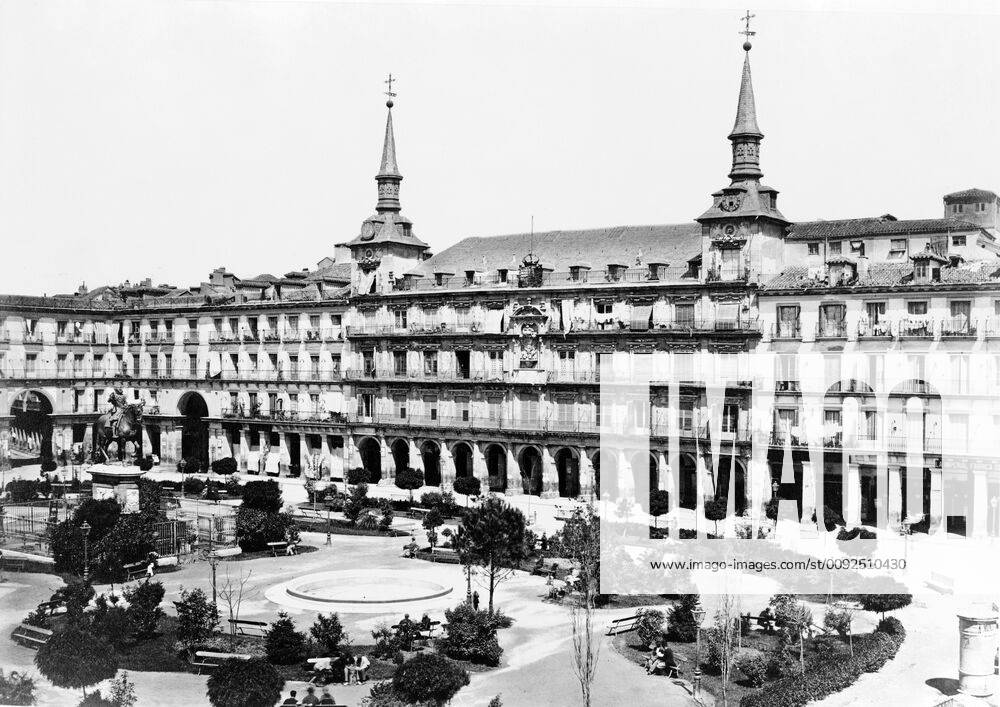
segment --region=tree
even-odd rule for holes
[[[455,493],[470,496],[479,496],[481,493],[481,483],[479,479],[473,476],[457,477],[453,483],[453,488]]]
[[[355,467],[347,471],[347,483],[351,485],[367,484],[370,479],[370,473],[362,467]]]
[[[141,513],[155,520],[160,516],[160,508],[162,496],[162,487],[158,482],[145,478],[140,478],[137,483],[139,494],[139,508]]]
[[[352,526],[356,524],[358,519],[365,508],[365,503],[368,492],[368,486],[364,483],[359,483],[351,488],[347,499],[344,504],[343,513]]]
[[[128,678],[128,673],[124,670],[120,675],[113,680],[110,687],[108,697],[111,702],[117,707],[134,707],[138,701],[134,684]]]
[[[120,651],[131,641],[134,629],[126,608],[118,603],[118,597],[113,595],[109,598],[102,594],[95,601],[95,608],[90,617],[91,629],[94,634],[110,643],[115,649]]]
[[[136,637],[141,639],[150,638],[156,634],[159,622],[165,615],[164,611],[160,608],[165,592],[163,585],[157,581],[150,581],[148,579],[132,587],[125,588],[124,595],[129,604],[128,615],[135,631]]]
[[[260,658],[252,658],[248,660],[228,659],[214,669],[208,680],[207,693],[213,707],[270,707],[278,703],[286,681],[269,662]]]
[[[661,610],[645,608],[647,609],[641,609],[637,612],[639,617],[636,622],[636,628],[641,644],[647,647],[651,645],[662,636],[665,616]]]
[[[716,645],[718,652],[718,666],[721,683],[722,698],[723,706],[728,705],[728,689],[736,657],[734,649],[739,633],[739,620],[735,597],[727,593],[719,596],[719,607],[715,614],[715,627],[714,632],[718,640]]]
[[[392,503],[389,499],[381,499],[378,504],[380,516],[377,527],[384,532],[389,532],[391,527],[394,514]]]
[[[89,582],[78,578],[70,578],[65,585],[56,590],[50,597],[50,601],[65,607],[67,617],[71,623],[77,623],[83,620],[83,614],[89,603],[95,597],[95,591]]]
[[[597,668],[600,651],[600,641],[595,639],[593,627],[595,610],[600,596],[600,528],[599,519],[592,505],[588,504],[585,508],[575,508],[570,518],[566,520],[556,540],[565,555],[577,563],[580,574],[580,584],[583,600],[581,604],[572,608],[571,617],[573,660],[574,672],[579,682],[584,707],[590,707],[592,698],[591,691]]]
[[[489,497],[478,506],[467,511],[462,523],[464,530],[464,553],[471,562],[486,568],[489,612],[493,612],[495,588],[498,584],[511,576],[524,558],[524,539],[527,523],[523,513],[497,497]]]
[[[283,504],[282,495],[279,485],[272,479],[252,481],[244,485],[241,504],[242,508],[252,509],[270,513],[280,513]]]
[[[498,665],[503,651],[497,640],[495,623],[491,619],[492,615],[488,612],[477,610],[467,603],[463,603],[454,608],[445,611],[446,623],[446,635],[439,643],[441,649],[448,657],[493,666]]]
[[[209,601],[202,589],[186,590],[182,588],[181,593],[181,600],[174,602],[178,618],[177,634],[178,638],[190,651],[210,637],[215,631],[219,622],[219,613],[217,607]]]
[[[23,672],[13,671],[5,675],[2,669],[0,669],[0,704],[7,705],[33,705],[35,701],[35,684],[33,679],[27,674]]]
[[[799,646],[799,664],[800,672],[804,672],[804,635],[812,623],[812,615],[809,609],[792,594],[775,594],[769,602],[774,611],[777,625],[786,629],[793,638],[797,634]]]
[[[654,518],[654,526],[655,528],[659,516],[666,514],[670,511],[669,500],[669,492],[665,490],[657,489],[650,492],[650,513]]]
[[[421,653],[402,664],[393,676],[392,683],[394,691],[410,703],[430,703],[434,705],[445,705],[460,689],[469,683],[468,673],[456,663],[442,656],[432,653]]]
[[[112,645],[80,626],[70,624],[50,637],[36,652],[34,660],[36,666],[43,675],[56,686],[66,688],[82,688],[85,697],[87,687],[113,677],[117,671],[117,657]]]
[[[395,481],[396,487],[409,491],[409,502],[413,503],[413,490],[421,488],[424,484],[424,475],[422,471],[408,467],[401,470],[397,471]]]
[[[429,544],[433,547],[436,545],[437,537],[436,528],[444,523],[440,510],[437,508],[432,508],[425,516],[422,523],[423,527],[427,530],[427,536]]]
[[[327,616],[320,613],[310,629],[310,633],[314,641],[325,650],[328,655],[336,654],[340,650],[341,645],[349,642],[349,636],[344,630],[338,615],[334,612]]]
[[[698,626],[693,613],[700,602],[699,594],[682,594],[677,604],[673,606],[669,613],[667,640],[690,643],[696,641]]]
[[[238,543],[243,551],[248,552],[263,550],[267,549],[269,542],[277,542],[284,541],[290,527],[294,526],[294,521],[291,515],[284,513],[274,513],[254,508],[241,507],[236,510],[236,532]]]
[[[274,664],[285,665],[297,663],[302,659],[304,653],[306,638],[304,634],[296,630],[293,622],[285,612],[278,612],[278,617],[271,625],[265,635],[265,650],[269,661]]]
[[[48,538],[54,561],[55,569],[59,572],[82,575],[84,560],[84,533],[72,520],[65,520],[49,528],[49,534]]]
[[[705,502],[704,509],[706,519],[714,522],[715,534],[718,535],[718,521],[726,519],[728,509],[728,503],[726,498],[712,498]]]
[[[93,546],[101,540],[116,524],[121,513],[121,507],[115,498],[100,499],[87,498],[75,509],[73,517],[73,523],[78,526],[82,526],[86,522],[90,525],[89,543]]]
[[[249,569],[245,575],[241,568],[239,578],[235,581],[230,577],[229,566],[227,562],[225,579],[218,591],[219,595],[227,605],[231,629],[231,644],[235,649],[235,625],[231,621],[239,619],[241,604],[244,599],[256,594],[256,589],[247,594],[246,588],[253,571]]]
[[[863,594],[856,597],[861,606],[865,611],[881,613],[883,620],[886,613],[908,606],[912,600],[911,594]]]
[[[105,577],[124,579],[126,574],[124,568],[125,564],[147,557],[154,549],[153,526],[145,514],[122,514],[112,529],[96,542],[91,542],[93,562],[97,574]]]

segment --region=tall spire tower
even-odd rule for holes
[[[748,28],[744,32],[748,37],[743,46],[745,54],[735,122],[733,129],[727,138],[732,142],[733,162],[729,176],[733,183],[750,179],[759,180],[762,176],[759,163],[760,143],[764,136],[757,124],[756,112],[749,56],[752,46],[749,40],[749,35],[754,35]]]
[[[764,136],[758,125],[749,56],[752,47],[750,40],[756,33],[750,29],[750,21],[754,16],[748,11],[740,19],[746,26],[740,32],[745,38],[743,45],[744,57],[735,122],[728,136],[732,150],[732,164],[729,174],[730,184],[714,193],[712,206],[696,220],[703,225],[703,277],[707,280],[751,280],[770,273],[774,262],[772,244],[779,242],[788,223],[777,208],[777,190],[761,184],[760,144]]]
[[[395,80],[390,73],[387,82],[388,86],[386,106],[387,110],[387,116],[382,156],[380,169],[376,179],[378,186],[378,201],[376,209],[377,213],[394,212],[399,212],[401,208],[399,197],[399,189],[402,178],[397,165],[395,144],[392,117],[393,99],[396,95],[392,90],[392,84]]]
[[[388,86],[386,106],[388,110],[387,114],[380,167],[376,177],[378,196],[375,213],[363,221],[359,234],[348,242],[339,244],[350,248],[351,258],[358,265],[352,276],[355,293],[362,294],[391,291],[395,281],[404,275],[429,256],[428,245],[415,236],[411,220],[401,213],[399,190],[403,177],[398,169],[392,116],[395,94],[392,89],[395,78],[390,74],[385,82]]]

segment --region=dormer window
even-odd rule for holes
[[[497,269],[497,281],[500,283],[508,283],[508,269],[504,268]]]
[[[578,282],[587,282],[589,275],[589,266],[581,264],[570,266],[570,280]]]
[[[475,284],[475,280],[476,272],[475,270],[465,270],[465,285],[467,286]]]
[[[648,278],[650,280],[657,281],[666,280],[666,272],[669,265],[667,263],[651,262],[648,265],[649,269]]]
[[[622,264],[608,264],[607,269],[607,279],[611,282],[618,282],[624,279],[625,273],[627,266]]]
[[[447,272],[434,272],[435,284],[437,286],[446,286],[449,280],[453,273]]]

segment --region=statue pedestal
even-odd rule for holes
[[[126,466],[103,464],[94,464],[87,471],[91,475],[93,487],[92,494],[94,499],[99,500],[110,498],[116,499],[121,506],[123,513],[137,513],[139,509],[139,499],[138,480],[146,473],[134,465]]]

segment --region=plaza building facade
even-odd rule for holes
[[[842,382],[844,362],[826,364],[836,354],[875,354],[874,373],[894,365],[890,354],[944,356],[964,380],[999,380],[1000,269],[997,195],[977,188],[944,196],[942,217],[909,222],[886,216],[793,224],[778,209],[778,191],[762,182],[761,147],[747,45],[738,98],[729,179],[692,223],[469,237],[433,255],[403,213],[390,101],[373,215],[315,269],[243,279],[219,267],[199,286],[184,288],[127,283],[58,297],[0,297],[0,452],[7,458],[60,455],[89,445],[89,428],[116,385],[132,400],[146,400],[142,448],[168,465],[194,456],[204,463],[232,455],[244,472],[341,479],[348,468],[365,467],[373,482],[390,484],[398,468],[421,468],[427,484],[449,490],[457,477],[474,476],[494,492],[573,498],[595,495],[602,467],[669,489],[671,509],[702,509],[707,498],[733,496],[737,511],[776,494],[799,499],[803,517],[814,507],[812,463],[824,464],[824,502],[852,522],[873,521],[881,509],[899,518],[916,513],[913,502],[876,500],[906,491],[901,468],[913,454],[899,442],[912,398],[932,399],[918,384],[851,402],[852,417],[823,417],[832,462],[811,462],[796,367],[817,357],[838,404],[861,388]],[[626,371],[640,355],[655,368],[648,406],[601,409],[601,356]],[[922,430],[921,462],[928,470],[922,513],[939,518],[950,514],[939,493],[945,420]],[[648,453],[601,452],[600,430],[612,418],[649,437]],[[754,419],[754,384],[766,359],[774,412],[762,446]],[[972,486],[991,489],[993,471],[982,448]],[[715,396],[702,384],[708,367],[727,381]],[[987,510],[976,508],[974,526],[985,527]],[[966,424],[967,441],[983,437]],[[750,477],[770,480],[752,490]]]

